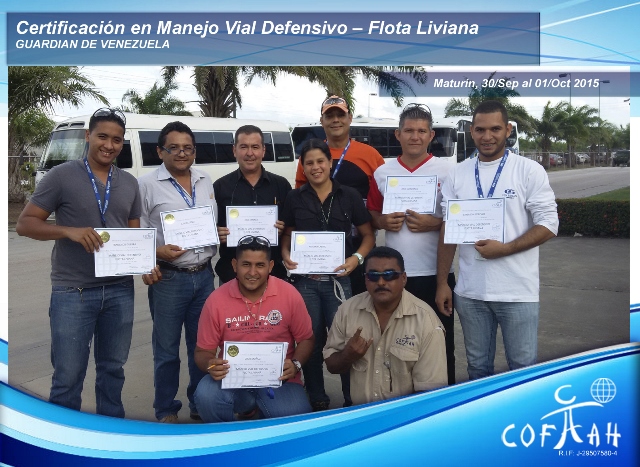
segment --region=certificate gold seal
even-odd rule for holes
[[[396,187],[398,184],[398,179],[396,178],[391,178],[389,181],[389,186],[392,187]]]
[[[174,222],[175,222],[175,218],[173,214],[167,214],[164,219],[166,223],[171,224]]]
[[[296,236],[296,244],[300,245],[304,245],[306,242],[306,237],[303,235],[300,235]]]
[[[239,212],[238,210],[234,208],[229,211],[229,214],[230,218],[234,218],[234,219],[239,217]]]
[[[450,212],[453,214],[459,214],[461,210],[461,208],[459,204],[455,203],[450,206]]]
[[[238,355],[239,353],[239,349],[236,345],[232,345],[228,348],[227,353],[230,357],[234,357]]]
[[[108,232],[104,231],[100,233],[100,237],[104,243],[108,242],[110,239],[110,235]]]

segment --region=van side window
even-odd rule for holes
[[[286,132],[273,132],[272,134],[275,151],[275,158],[276,162],[286,162],[294,160],[290,133]]]
[[[274,151],[273,147],[272,134],[269,132],[263,132],[264,138],[264,142],[266,150],[265,151],[265,155],[263,161],[266,162],[273,162],[274,160]]]
[[[370,128],[369,132],[370,138],[369,144],[378,150],[380,154],[384,157],[388,157],[388,146],[387,129],[383,128]]]
[[[401,146],[395,135],[395,130],[389,129],[388,132],[389,150],[388,157],[392,158],[396,158],[400,156],[402,152]]]
[[[122,168],[133,168],[133,161],[132,156],[131,145],[130,140],[124,140],[123,147],[115,162],[117,167]]]
[[[143,166],[159,166],[162,162],[157,153],[157,147],[160,131],[139,131],[139,135],[141,147],[142,159]]]
[[[216,162],[216,158],[214,138],[212,132],[193,132],[196,140],[196,155],[195,164],[210,164]]]
[[[233,144],[234,144],[232,132],[212,132],[215,144],[216,159],[216,163],[236,163],[235,158],[233,155]]]

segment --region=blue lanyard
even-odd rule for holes
[[[105,198],[104,207],[103,207],[97,187],[94,175],[89,165],[87,157],[86,156],[83,160],[90,180],[92,184],[94,192],[97,202],[101,218],[102,226],[106,228],[106,223],[105,214],[107,210],[109,202],[110,196],[110,189],[113,170],[113,164],[110,168],[105,187]]]
[[[486,198],[492,198],[497,184],[507,159],[508,155],[508,150],[506,150],[501,160],[495,175],[488,194]],[[478,193],[478,198],[484,198],[483,191],[480,183],[479,170],[479,156],[476,156],[475,173],[476,185]]]
[[[343,160],[350,146],[351,140],[350,138],[348,142],[348,143],[344,149],[340,158],[333,173],[332,178],[335,179],[340,168]]]
[[[188,207],[191,208],[195,207],[196,203],[196,195],[195,184],[193,185],[191,199],[191,203],[189,200],[187,196],[182,188],[173,178],[169,178],[175,189],[178,191],[185,201]]]

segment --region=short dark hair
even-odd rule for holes
[[[167,124],[161,131],[158,137],[158,147],[164,147],[166,143],[166,138],[169,133],[175,131],[181,133],[185,133],[189,134],[192,140],[192,143],[195,147],[196,141],[194,134],[189,126],[179,121],[175,121]]]
[[[301,149],[300,154],[300,163],[303,164],[306,153],[314,149],[320,149],[331,162],[332,158],[331,153],[327,144],[323,140],[315,138],[313,138],[304,142]]]
[[[243,125],[236,130],[234,138],[234,147],[238,142],[238,138],[240,134],[244,134],[248,135],[256,133],[260,135],[261,139],[261,143],[264,147],[264,135],[261,129],[254,125]]]
[[[236,247],[236,260],[239,260],[243,252],[248,250],[255,251],[262,251],[266,253],[267,257],[267,261],[271,261],[271,248],[265,245],[259,243],[254,240],[250,243],[246,244],[241,244]]]
[[[479,113],[481,114],[485,114],[497,112],[500,112],[505,126],[508,125],[508,113],[506,107],[500,101],[494,100],[485,100],[478,105],[475,109],[473,113],[472,120],[472,127],[474,124],[476,115]]]
[[[404,264],[404,260],[402,254],[398,251],[392,248],[385,246],[379,246],[374,248],[373,248],[365,258],[363,263],[365,272],[367,265],[368,261],[372,258],[394,258],[396,259],[401,270],[403,273],[405,268]]]
[[[110,113],[103,115],[96,116],[95,113],[90,117],[88,129],[90,134],[93,131],[99,122],[106,121],[113,122],[119,125],[125,132],[126,130],[125,123],[116,112],[121,113],[120,109],[113,109],[105,107],[106,108],[98,109],[96,112],[103,110]]]
[[[428,121],[429,125],[429,130],[433,130],[433,118],[431,113],[426,106],[418,104],[409,104],[404,108],[399,117],[399,129],[402,130],[405,120],[424,120]]]

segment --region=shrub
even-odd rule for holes
[[[559,222],[559,235],[573,235],[577,233],[587,236],[603,236],[630,237],[630,201],[605,201],[585,199],[557,199]]]

